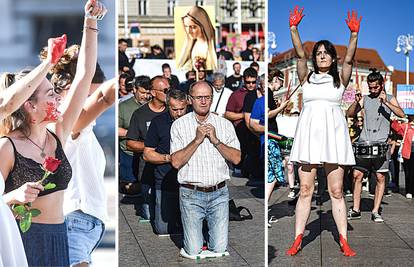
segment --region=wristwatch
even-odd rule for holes
[[[222,142],[220,140],[215,144],[212,145],[217,148],[221,143],[222,145]]]
[[[164,154],[164,159],[166,162],[170,162],[171,160],[171,156],[168,154]]]

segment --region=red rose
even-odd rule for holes
[[[43,164],[43,168],[47,171],[54,173],[60,164],[61,162],[62,161],[53,157],[48,157],[44,160]]]

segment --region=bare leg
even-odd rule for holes
[[[355,169],[353,171],[354,182],[353,199],[353,209],[356,211],[360,211],[360,206],[362,187],[362,179],[364,174],[360,171]]]
[[[276,178],[275,181],[274,181],[270,183],[266,182],[266,188],[265,190],[266,198],[268,202],[269,205],[269,201],[274,190],[274,188],[276,184]]]
[[[294,174],[294,168],[292,163],[289,163],[289,156],[285,156],[284,159],[284,164],[287,170],[287,174],[288,178],[289,188],[293,188],[294,186],[295,179]]]
[[[376,175],[377,179],[377,183],[375,191],[374,203],[374,207],[372,211],[373,212],[378,212],[383,196],[385,188],[385,176],[383,173],[377,172]]]
[[[315,165],[301,165],[299,169],[300,185],[300,194],[297,202],[296,209],[295,234],[295,239],[299,235],[304,233],[305,227],[310,214],[311,206],[311,202],[314,189],[314,179],[316,174],[316,170],[317,166]]]
[[[339,233],[347,240],[347,213],[346,208],[345,201],[343,197],[343,188],[344,170],[341,166],[334,164],[325,164],[325,171],[327,175],[328,188],[329,194],[331,198],[332,204],[332,213]]]

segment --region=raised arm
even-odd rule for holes
[[[64,143],[71,132],[76,121],[79,117],[80,113],[88,95],[88,92],[95,72],[97,59],[97,38],[98,32],[96,19],[85,16],[84,21],[82,40],[79,53],[75,76],[70,89],[64,103],[62,105],[62,120],[56,123],[56,133],[59,137],[62,143]],[[85,14],[89,14],[93,16],[103,16],[106,12],[106,8],[98,0],[88,0],[85,6]]]
[[[22,78],[15,82],[5,90],[0,93],[0,120],[11,114],[19,108],[34,92],[46,76],[50,69],[58,62],[64,51],[66,44],[66,37],[64,34],[62,37],[56,38],[50,38],[48,41],[48,51],[47,58],[33,70]],[[6,75],[5,79],[14,79],[14,74],[2,74]]]
[[[307,59],[302,44],[297,27],[300,22],[304,16],[302,13],[303,12],[303,8],[302,7],[300,11],[298,11],[298,6],[296,6],[293,13],[290,11],[289,21],[292,43],[293,45],[296,53],[298,57],[297,65],[297,69],[298,77],[301,83],[305,80],[307,76],[309,71],[307,65]]]
[[[353,11],[351,16],[348,10],[348,18],[346,19],[345,20],[351,32],[349,43],[344,60],[341,75],[342,83],[346,88],[349,83],[350,78],[352,73],[353,62],[355,54],[357,48],[357,44],[358,34],[360,26],[360,23],[362,19],[362,15],[358,21],[357,16],[357,12]]]
[[[105,111],[112,106],[115,101],[115,94],[116,80],[115,78],[101,84],[98,88],[92,95],[88,97],[79,117],[73,128],[72,133],[75,134],[79,132],[87,126]]]

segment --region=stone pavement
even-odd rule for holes
[[[373,204],[373,197],[369,197],[368,192],[363,192],[361,204],[362,216],[360,220],[348,221],[348,237],[351,247],[357,252],[357,256],[350,258],[344,257],[339,250],[338,235],[331,211],[331,203],[328,196],[324,197],[323,206],[317,206],[313,199],[311,214],[305,232],[302,246],[303,250],[293,257],[284,255],[294,239],[294,214],[295,204],[287,198],[289,190],[285,187],[281,187],[274,192],[269,203],[270,213],[279,221],[272,224],[272,228],[268,228],[268,258],[269,266],[411,266],[414,258],[414,201],[407,199],[400,194],[394,193],[389,197],[384,197],[382,204],[384,223],[372,223],[370,214]],[[352,197],[346,197],[346,204],[348,208],[352,205]],[[400,173],[400,183],[404,181],[404,175]]]
[[[248,220],[240,222],[231,221],[229,227],[229,245],[228,250],[231,256],[213,259],[191,260],[183,258],[179,256],[179,250],[182,246],[182,236],[160,237],[153,233],[150,223],[140,223],[136,214],[141,198],[124,198],[120,194],[119,217],[119,266],[192,266],[196,263],[201,266],[264,266],[265,257],[264,254],[264,204],[263,200],[264,190],[263,182],[249,183],[246,178],[233,178],[228,184],[230,193],[230,198],[233,198],[237,206],[243,206],[248,208],[251,212],[253,216],[253,220]]]

